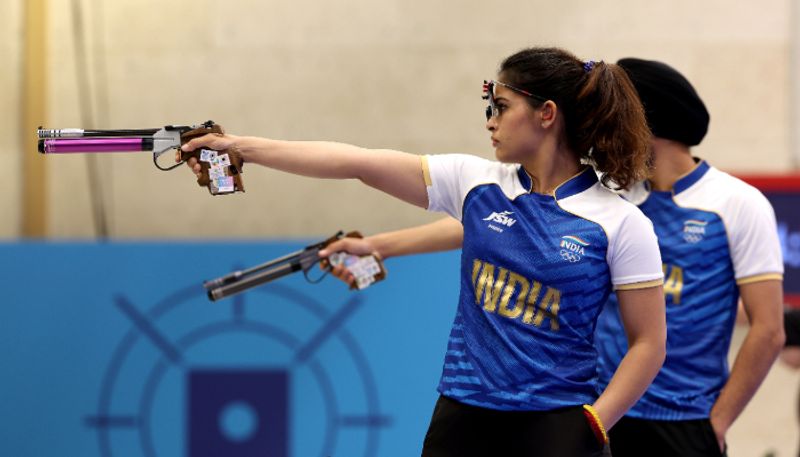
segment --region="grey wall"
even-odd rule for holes
[[[661,59],[680,69],[695,83],[712,113],[711,132],[696,153],[723,169],[740,172],[783,171],[790,168],[790,0],[732,3],[723,0],[654,2],[539,1],[453,2],[409,0],[293,1],[119,1],[83,0],[85,33],[88,40],[92,105],[100,128],[147,127],[215,120],[234,133],[293,139],[324,139],[423,153],[461,152],[491,157],[492,151],[484,128],[480,82],[492,76],[501,58],[527,45],[564,46],[584,58],[612,60],[627,56]],[[164,174],[154,169],[147,156],[106,155],[98,158],[112,238],[243,237],[249,238],[319,236],[340,228],[355,228],[367,233],[429,221],[433,216],[352,182],[315,181],[248,166],[244,174],[247,194],[213,198],[196,186],[186,169]],[[71,1],[50,1],[49,127],[83,127],[79,109]],[[49,157],[49,234],[57,239],[93,237],[85,156]],[[1,47],[8,70],[0,73],[3,125],[15,126],[18,109],[21,3],[7,0],[3,6]],[[19,236],[19,175],[0,180],[0,237]],[[0,158],[15,168],[23,152],[13,134],[0,136]]]

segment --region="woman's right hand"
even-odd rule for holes
[[[201,137],[195,138],[182,145],[181,150],[176,151],[175,162],[181,162],[181,151],[190,152],[200,148],[204,148],[222,152],[236,148],[237,136],[226,134],[221,135],[214,133],[210,133]],[[199,179],[201,175],[201,166],[195,157],[190,157],[186,162],[188,167],[192,170]]]
[[[338,252],[345,252],[352,255],[362,256],[371,254],[380,257],[380,255],[376,250],[369,238],[359,238],[345,237],[330,244],[324,249],[319,251],[320,258],[326,258],[332,254]],[[345,266],[340,264],[331,269],[331,273],[337,278],[344,282],[351,287],[355,282],[355,276]]]

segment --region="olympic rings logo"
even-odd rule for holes
[[[683,236],[684,240],[689,243],[694,244],[699,242],[703,239],[702,235],[693,234],[689,233],[684,233]]]
[[[568,251],[564,249],[561,249],[560,254],[562,258],[566,261],[573,263],[577,262],[581,260],[581,256],[572,252]]]

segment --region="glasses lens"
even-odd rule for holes
[[[495,81],[488,81],[484,80],[483,89],[483,96],[482,98],[489,101],[489,106],[487,106],[485,112],[487,121],[497,113],[494,97]]]

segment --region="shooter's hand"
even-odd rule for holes
[[[232,149],[236,150],[236,143],[239,137],[228,134],[221,135],[212,133],[193,139],[181,146],[181,150],[176,152],[175,162],[181,162],[181,151],[186,152],[191,152],[201,148],[211,149],[216,151],[225,152]],[[186,162],[188,166],[195,174],[199,178],[202,173],[201,166],[196,157],[190,157]]]
[[[330,244],[324,249],[319,251],[320,258],[326,258],[332,254],[338,252],[345,252],[352,255],[362,256],[371,254],[380,259],[380,256],[371,242],[369,238],[357,238],[345,237]],[[340,264],[331,268],[331,273],[336,277],[350,286],[354,286],[356,279],[352,272],[344,265]]]
[[[207,188],[212,195],[230,194],[239,191],[244,192],[244,188],[241,175],[244,162],[237,144],[241,138],[231,135],[224,135],[220,126],[214,124],[215,132],[207,133],[209,129],[197,129],[186,132],[181,135],[182,145],[176,156],[176,162],[185,161],[195,174],[199,185]]]

